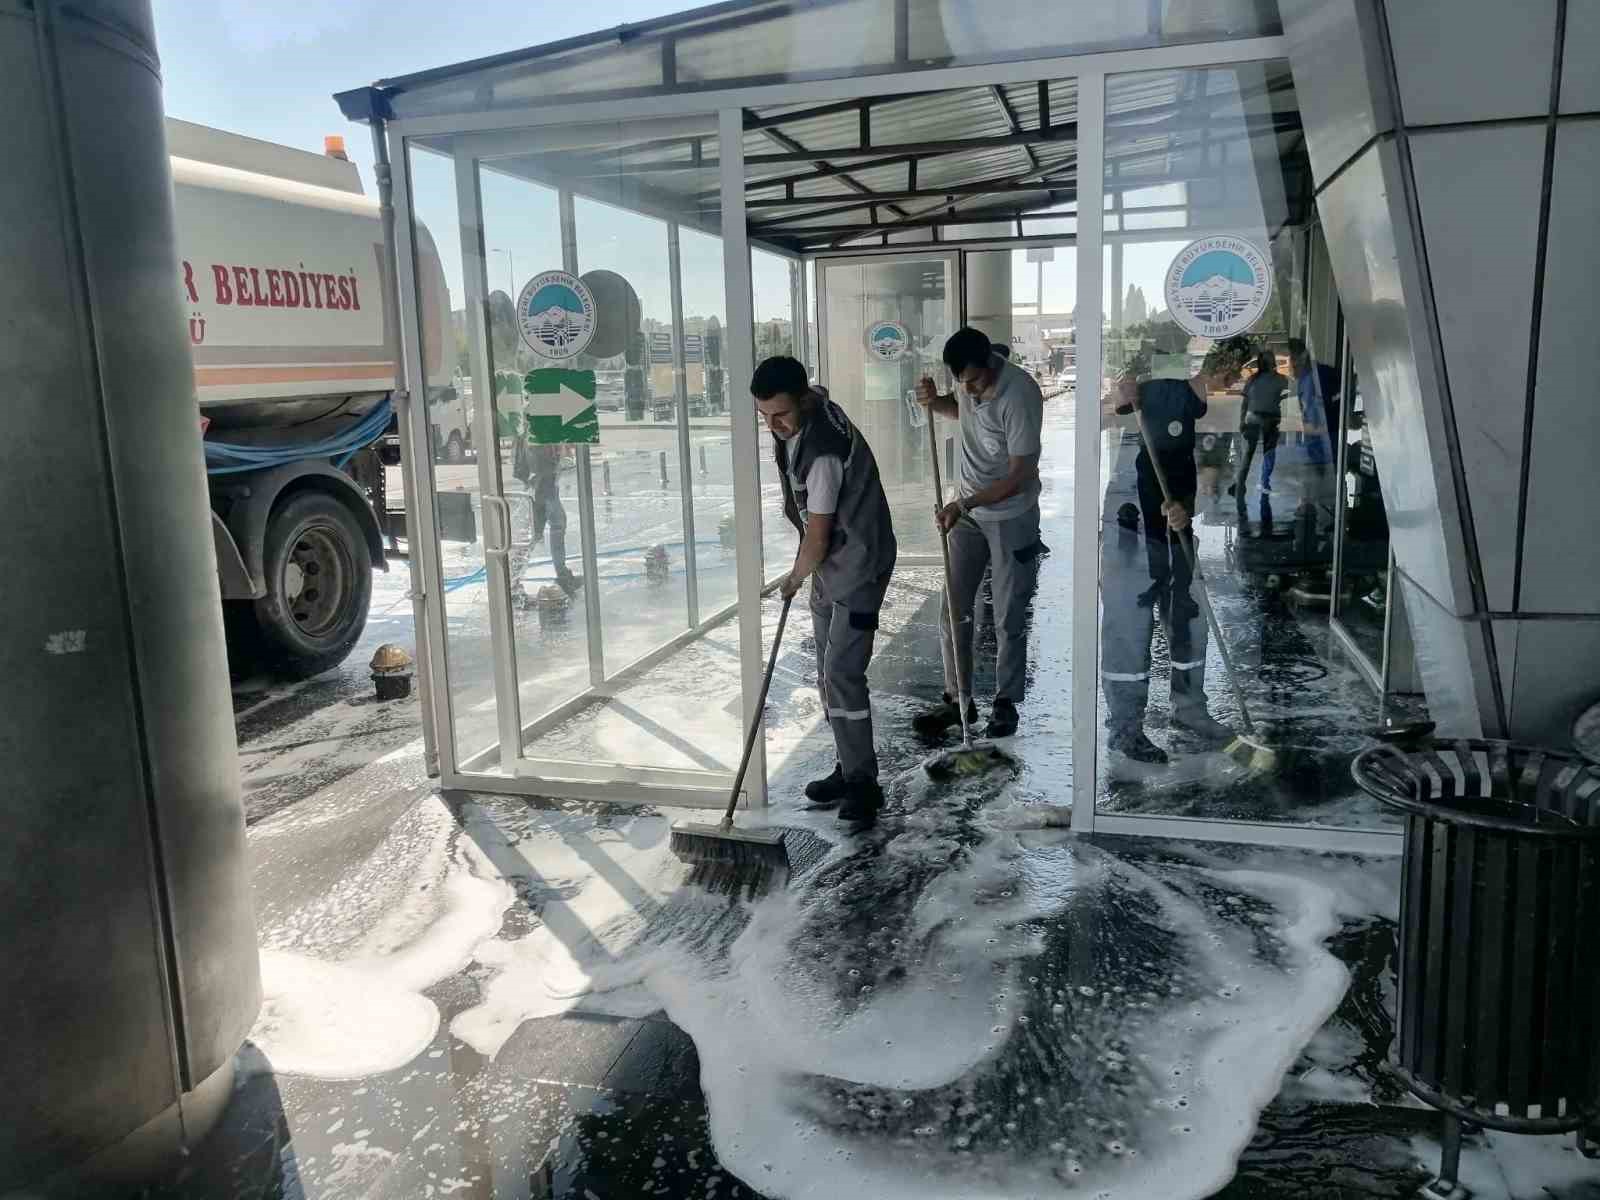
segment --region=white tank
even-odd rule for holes
[[[265,427],[318,415],[334,404],[365,409],[394,388],[398,338],[385,325],[383,240],[377,200],[365,194],[355,164],[171,119],[167,123],[180,258],[178,278],[194,364],[197,397],[205,415],[216,428]],[[435,248],[425,229],[418,228],[418,266],[423,302],[423,348],[430,392],[449,386],[448,292]]]

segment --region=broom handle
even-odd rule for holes
[[[793,598],[789,596],[784,599],[777,628],[753,718],[744,745],[743,752],[733,786],[727,810],[721,823],[724,828],[731,827],[740,793],[752,755],[754,746],[762,726],[764,707],[774,673],[780,646]]]
[[[1221,631],[1210,601],[1206,584],[1196,555],[1190,540],[1190,532],[1187,527],[1179,533],[1178,539],[1191,568],[1192,576],[1197,583],[1201,606],[1223,661],[1230,686],[1240,710],[1246,733],[1254,735],[1256,730],[1236,675],[1227,643]],[[1142,407],[1135,401],[1134,409],[1145,453],[1151,464],[1164,501],[1171,505],[1173,499],[1165,472],[1155,452]]]
[[[957,685],[956,703],[960,713],[964,749],[970,749],[972,745],[971,734],[965,699],[967,688],[962,672],[956,638],[956,620],[952,600],[953,586],[948,534],[938,519],[944,505],[942,494],[942,482],[938,459],[938,446],[935,425],[935,415],[930,405],[927,414],[928,436],[936,499],[935,510],[936,528],[939,533],[943,562],[945,611],[949,630],[950,652]]]

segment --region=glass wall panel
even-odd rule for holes
[[[794,307],[794,271],[800,268],[796,261],[756,248],[750,249],[754,323],[753,333],[754,361],[759,365],[765,358],[780,355],[794,357],[799,351]],[[788,570],[795,555],[795,530],[784,514],[782,489],[771,452],[773,440],[763,428],[760,438],[761,454],[759,463],[762,485],[763,578],[771,580]],[[737,389],[740,402],[753,403],[746,380]]]
[[[733,469],[730,404],[741,392],[725,374],[725,340],[724,265],[721,239],[684,226],[678,233],[685,333],[688,348],[687,381],[694,468],[697,473],[693,490],[699,610],[702,620],[735,602],[737,595],[735,564]]]
[[[917,379],[930,374],[945,392],[951,387],[941,357],[944,342],[956,328],[958,311],[953,257],[911,253],[854,260],[822,260],[819,274],[823,345],[820,370],[832,398],[842,406],[873,447],[892,510],[901,554],[938,555],[940,546],[929,515],[933,492],[924,415],[912,397]],[[870,328],[896,322],[906,331],[905,351],[896,358],[868,344]],[[939,421],[937,427],[942,447],[952,439],[954,426]]]
[[[1101,553],[1101,747],[1097,797],[1102,810],[1180,816],[1368,825],[1387,820],[1352,785],[1347,767],[1379,717],[1376,699],[1344,654],[1332,653],[1328,616],[1335,505],[1334,440],[1341,391],[1336,298],[1318,230],[1296,98],[1287,62],[1265,63],[1112,76],[1106,94]],[[1256,740],[1277,750],[1274,769],[1264,769],[1237,740],[1254,727]],[[1230,682],[1223,651],[1230,653],[1238,689]]]
[[[1341,576],[1332,598],[1334,615],[1351,637],[1375,674],[1382,670],[1388,597],[1389,533],[1375,458],[1365,420],[1359,377],[1352,377],[1339,439],[1346,445],[1341,493],[1344,506],[1341,554]]]
[[[439,466],[437,511],[459,506],[467,516],[464,554],[443,546],[450,677],[464,759],[475,772],[505,768],[541,779],[715,789],[727,787],[737,761],[742,710],[738,674],[710,669],[702,621],[734,605],[738,547],[719,530],[732,513],[732,465],[721,351],[724,282],[714,203],[697,204],[695,194],[717,194],[716,168],[698,171],[678,196],[651,186],[652,177],[596,169],[619,149],[653,141],[648,122],[429,139],[443,172],[418,177],[418,215],[430,213],[455,234],[464,305],[455,318],[456,350],[477,402],[478,429],[495,432],[475,447],[478,461],[458,481]],[[535,280],[552,271],[576,274],[578,284]],[[543,304],[561,308],[556,336]],[[499,740],[502,752],[471,761]]]
[[[476,447],[469,436],[450,446],[449,434],[463,428],[475,435],[482,427],[479,410],[489,399],[475,390],[465,325],[464,273],[454,163],[450,156],[413,148],[408,156],[412,181],[411,202],[418,253],[419,284],[425,280],[426,249],[430,247],[442,271],[441,327],[448,332],[443,339],[422,338],[423,366],[430,383],[427,406],[433,454],[415,457],[420,502],[434,505],[443,587],[438,599],[445,621],[444,657],[458,759],[468,759],[493,747],[498,741],[495,700],[494,651],[486,602],[485,515],[482,508]],[[449,385],[434,387],[430,382],[443,376]]]

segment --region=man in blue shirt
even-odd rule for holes
[[[1334,459],[1334,437],[1338,431],[1340,383],[1339,371],[1330,366],[1316,362],[1303,339],[1292,338],[1287,341],[1301,414],[1304,445],[1307,459],[1320,480],[1325,478]]]

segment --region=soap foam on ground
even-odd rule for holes
[[[471,841],[458,835],[453,817],[437,797],[429,797],[418,810],[427,836],[425,851],[400,902],[388,910],[348,956],[338,961],[281,950],[262,950],[263,1007],[251,1037],[278,1071],[327,1079],[347,1079],[399,1068],[431,1042],[440,1019],[436,1006],[420,993],[466,966],[475,947],[494,937],[515,894]]]
[[[722,1163],[767,1195],[818,1198],[864,1189],[887,1200],[1030,1196],[1077,1184],[1105,1197],[1202,1196],[1224,1183],[1285,1071],[1341,999],[1347,973],[1321,944],[1339,925],[1331,888],[1266,869],[1214,869],[1191,862],[1132,862],[1086,843],[1030,844],[987,826],[985,803],[1012,803],[982,781],[941,790],[901,786],[912,810],[863,838],[842,840],[819,866],[755,906],[679,889],[661,845],[666,829],[647,816],[618,821],[581,849],[583,817],[560,817],[517,841],[517,850],[560,895],[543,908],[571,928],[508,952],[482,1006],[458,1019],[456,1033],[482,1048],[501,1044],[520,1018],[574,1007],[585,984],[597,994],[580,1002],[637,1013],[659,1004],[697,1043],[714,1144]],[[557,978],[540,988],[540,967],[554,964]],[[795,822],[826,828],[814,815]]]

